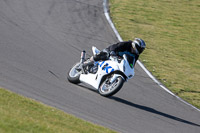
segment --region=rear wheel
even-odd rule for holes
[[[77,63],[72,67],[68,73],[68,76],[67,74],[68,81],[70,81],[72,83],[76,84],[80,83],[80,82],[79,78],[81,73],[82,73],[82,69],[81,71],[80,66],[81,65],[79,61],[78,63]]]
[[[112,77],[109,77],[103,81],[103,82],[100,86],[98,90],[100,94],[101,95],[107,97],[111,96],[118,92],[122,87],[124,82],[124,79],[123,78],[119,76],[120,77],[117,77],[111,84],[110,81]]]

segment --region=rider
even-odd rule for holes
[[[134,67],[137,60],[138,60],[139,56],[144,50],[146,46],[145,41],[139,38],[135,38],[133,41],[118,42],[118,43],[111,45],[96,55],[92,56],[89,61],[84,62],[83,67],[85,67],[89,65],[94,63],[94,61],[104,60],[108,60],[109,58],[109,56],[116,56],[114,55],[120,56],[122,57],[124,53],[130,55],[128,59],[129,63],[131,67]]]

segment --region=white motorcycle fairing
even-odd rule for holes
[[[135,67],[131,68],[127,59],[126,55],[124,55],[123,58],[120,63],[117,59],[117,57],[110,57],[110,60],[96,62],[94,62],[98,64],[98,69],[96,73],[94,74],[90,73],[84,74],[80,74],[79,81],[80,79],[80,82],[86,83],[92,86],[96,89],[98,90],[101,84],[103,77],[110,74],[115,74],[112,77],[111,82],[115,80],[118,77],[123,77],[121,78],[125,80],[123,81],[126,81],[134,76],[134,68]],[[96,47],[92,47],[93,53],[94,55],[100,52]]]
[[[70,82],[75,84],[84,83],[94,87],[98,91],[100,95],[107,97],[111,96],[118,92],[122,87],[125,81],[126,81],[134,76],[134,67],[130,65],[127,59],[127,57],[131,55],[125,54],[123,55],[123,59],[122,57],[114,56],[110,56],[108,60],[104,61],[99,61],[87,66],[83,66],[83,62],[85,61],[85,52],[84,50],[81,54],[81,60],[75,64],[73,66],[68,72],[68,76],[67,77]],[[92,47],[92,50],[94,55],[99,53],[100,52],[96,47]]]

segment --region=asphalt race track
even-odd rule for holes
[[[80,53],[83,49],[87,51],[88,55],[91,55],[91,46],[95,46],[100,49],[106,48],[109,44],[116,43],[117,39],[106,19],[103,10],[103,0],[0,0],[0,86],[8,89],[12,91],[37,100],[60,109],[66,112],[86,120],[115,130],[120,132],[137,133],[200,133],[200,112],[182,102],[162,89],[148,77],[144,71],[137,64],[135,77],[128,82],[124,84],[123,88],[117,94],[110,98],[106,98],[101,96],[90,88],[82,85],[77,86],[68,82],[66,77],[66,73],[75,62],[79,61]]]

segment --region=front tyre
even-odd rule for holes
[[[107,78],[100,86],[98,90],[100,95],[107,97],[111,96],[118,92],[122,87],[124,82],[124,79],[123,78],[119,76],[120,77],[118,77],[111,83],[110,84],[110,80],[112,77]]]
[[[72,83],[76,84],[80,83],[79,76],[80,78],[80,75],[82,72],[80,68],[80,63],[79,62],[75,64],[70,70],[67,74],[67,78],[69,82],[70,81]]]

